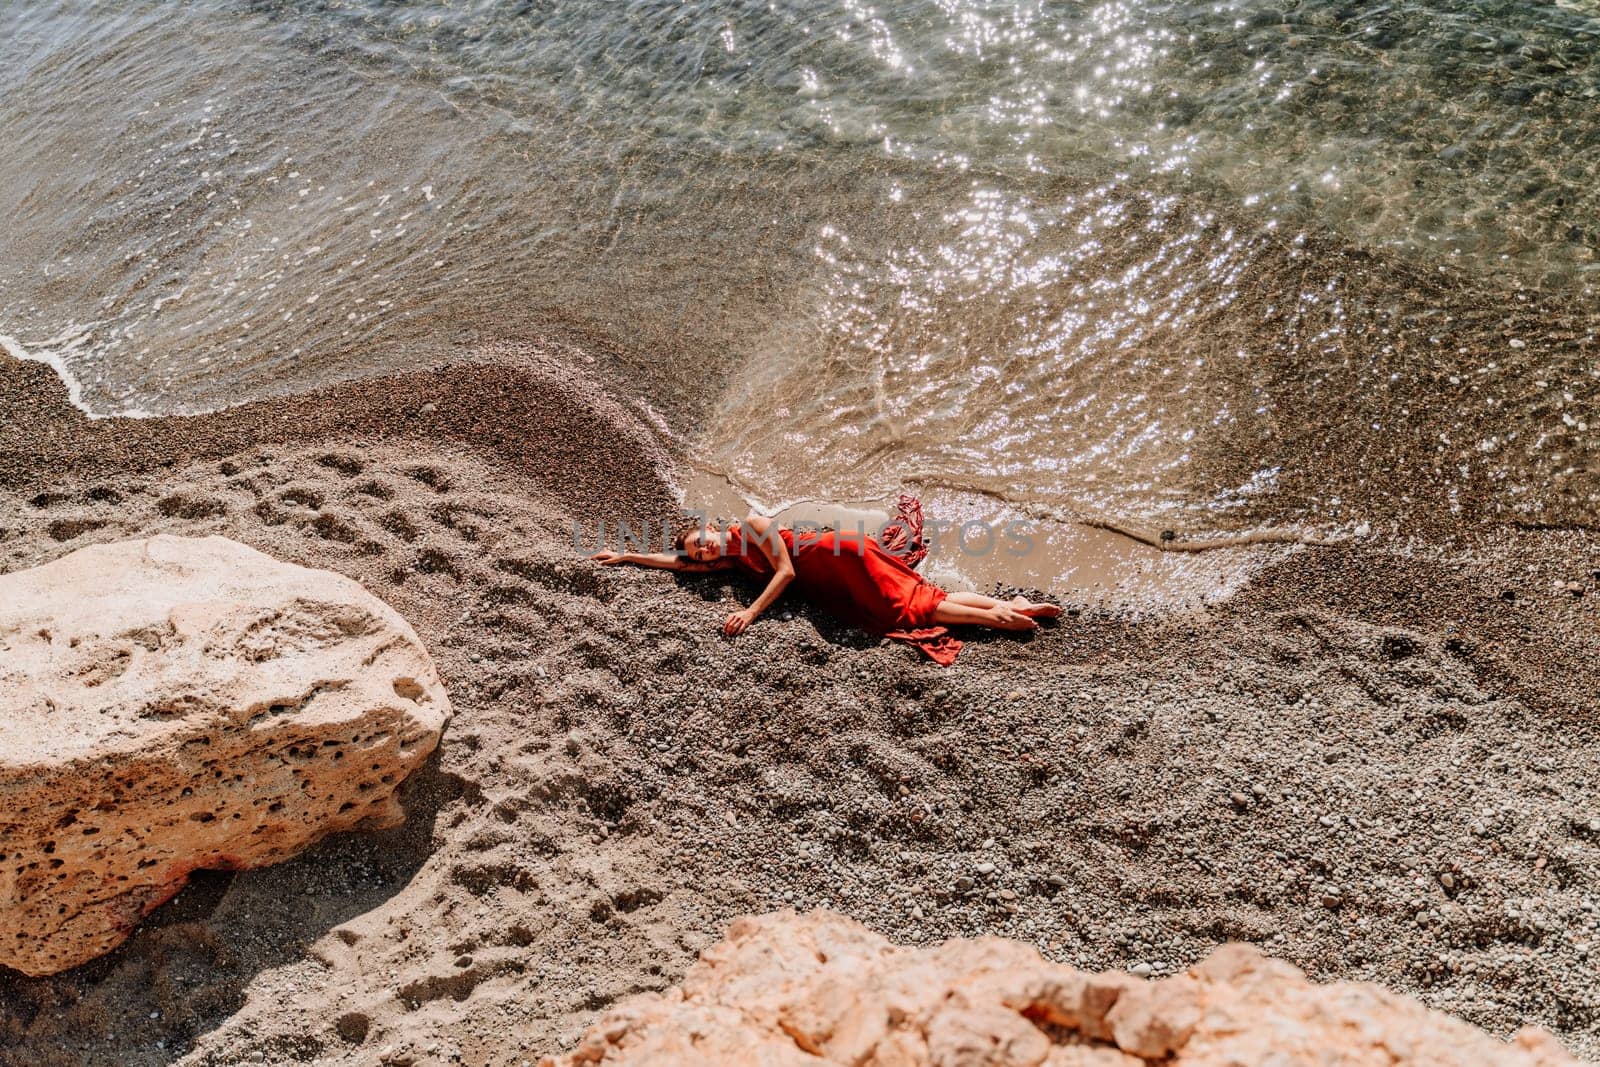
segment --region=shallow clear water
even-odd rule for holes
[[[539,335],[574,342],[573,356],[658,407],[710,467],[769,504],[814,494],[868,500],[906,481],[1054,512],[1331,524],[1373,518],[1391,504],[1570,521],[1594,514],[1595,290],[1600,264],[1600,12],[1593,3],[989,3],[970,0],[755,2],[89,2],[70,0],[0,8],[0,213],[0,335],[64,367],[97,413],[194,410],[458,355],[485,339]]]

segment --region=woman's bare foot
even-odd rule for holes
[[[1063,609],[1058,605],[1046,602],[1035,603],[1028,601],[1025,597],[1017,596],[1007,606],[1018,613],[1033,619],[1051,619],[1060,617],[1063,613]]]
[[[1031,631],[1038,629],[1038,623],[1032,618],[1018,611],[1009,604],[999,604],[989,610],[994,621],[990,624],[998,629],[1021,632]]]

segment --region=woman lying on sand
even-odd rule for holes
[[[750,607],[727,616],[723,633],[737,635],[746,629],[792,585],[815,604],[839,618],[874,633],[911,642],[932,659],[948,665],[962,646],[944,627],[951,625],[974,625],[1020,633],[1038,629],[1037,619],[1059,617],[1061,607],[1018,597],[1008,602],[973,593],[950,593],[926,580],[909,566],[923,558],[919,507],[914,524],[888,525],[879,537],[903,554],[862,533],[808,530],[797,537],[794,529],[753,514],[723,530],[712,524],[685,529],[674,540],[675,552],[646,554],[603,551],[590,557],[603,564],[630,564],[683,572],[704,572],[740,566],[768,581],[764,590]]]

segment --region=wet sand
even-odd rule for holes
[[[783,906],[836,908],[900,942],[989,933],[1025,939],[1074,964],[1171,972],[1229,940],[1250,940],[1322,977],[1372,978],[1505,1035],[1526,1022],[1549,1027],[1579,1054],[1600,1055],[1600,756],[1593,702],[1600,675],[1600,546],[1587,530],[1483,526],[1442,547],[1383,537],[1331,548],[1272,546],[1226,550],[1252,562],[1231,594],[1178,612],[1133,613],[1095,604],[1028,639],[978,634],[948,670],[785,602],[737,641],[716,632],[723,616],[755,592],[739,580],[597,568],[573,557],[572,519],[657,514],[675,504],[676,460],[645,422],[539,346],[503,346],[490,362],[378,379],[196,418],[91,422],[69,407],[48,368],[0,360],[0,569],[27,568],[87,544],[155,533],[224,534],[282,558],[352,575],[408,617],[438,659],[458,712],[437,758],[406,790],[407,825],[386,834],[341,836],[269,871],[204,875],[106,959],[49,980],[0,975],[0,1065],[285,1063],[506,1064],[568,1047],[603,1008],[631,992],[670,986],[732,915]]]

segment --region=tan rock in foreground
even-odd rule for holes
[[[1294,1067],[1298,1065],[1365,1067],[1500,1065],[1550,1067],[1577,1063],[1544,1031],[1524,1030],[1511,1045],[1411,1000],[1364,983],[1310,984],[1297,969],[1240,944],[1225,947],[1186,974],[1148,983],[1122,973],[1089,974],[1048,962],[1028,946],[1001,939],[957,940],[929,949],[896,947],[847,918],[823,911],[798,916],[788,911],[735,921],[724,941],[707,950],[676,990],[630,999],[604,1015],[575,1052],[544,1067],[827,1067],[1138,1067],[1157,1060],[1185,1067]]]
[[[433,750],[451,709],[433,663],[408,623],[354,581],[332,573],[287,565],[225,538],[161,537],[85,548],[45,566],[0,577],[0,964],[37,976],[89,961],[122,942],[138,919],[179,890],[194,869],[245,869],[282,861],[331,831],[398,823],[402,816],[394,789]]]

